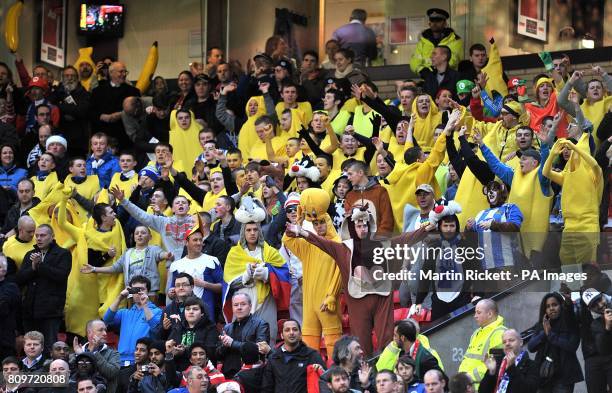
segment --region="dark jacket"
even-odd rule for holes
[[[187,349],[195,342],[200,342],[204,344],[206,352],[208,358],[214,362],[216,358],[216,349],[219,344],[219,335],[215,325],[211,323],[207,315],[203,315],[201,319],[193,328],[189,328],[184,318],[180,323],[174,323],[171,329],[168,339],[173,340],[178,344],[184,344]],[[179,356],[174,359],[179,370],[184,370],[189,364],[189,356],[186,351],[183,356]]]
[[[241,228],[241,223],[237,221],[233,215],[232,216],[229,223],[223,230],[223,233],[221,233],[221,228],[222,226],[221,221],[217,221],[213,226],[211,232],[216,237],[225,241],[229,241],[232,245],[232,246],[236,244]],[[236,241],[233,240],[235,237]]]
[[[53,240],[42,262],[38,266],[36,270],[32,269],[31,255],[36,252],[41,252],[37,245],[24,256],[23,264],[17,274],[16,281],[25,291],[23,302],[23,312],[24,318],[38,319],[43,318],[63,318],[68,277],[72,266],[72,256],[69,251],[59,246]]]
[[[528,354],[526,352],[517,366],[510,367],[506,369],[509,377],[509,384],[506,393],[534,393],[538,390],[539,376],[539,370],[535,362],[530,359]],[[501,359],[497,359],[498,362],[495,375],[491,375],[488,371],[481,381],[478,392],[481,393],[494,393],[498,375],[501,364]]]
[[[132,142],[127,135],[121,120],[111,123],[105,123],[100,120],[100,114],[109,114],[122,111],[123,100],[128,97],[133,96],[141,96],[140,91],[135,87],[125,83],[117,87],[113,87],[110,83],[101,84],[92,91],[91,97],[90,114],[92,122],[92,133],[103,131],[108,135],[117,139],[122,149],[129,148],[132,146]]]
[[[15,344],[15,333],[17,326],[17,311],[20,307],[20,294],[19,289],[14,282],[9,281],[5,278],[0,283],[0,331],[4,333],[0,335],[0,347],[14,348]]]
[[[264,341],[269,343],[270,339],[270,329],[267,322],[257,317],[250,315],[246,320],[240,321],[235,321],[225,325],[223,331],[228,335],[234,339],[230,347],[226,347],[219,343],[217,349],[217,356],[218,360],[223,362],[222,372],[226,377],[230,378],[242,367],[240,350],[245,341],[249,341],[255,343]],[[240,334],[236,333],[238,329]]]
[[[547,357],[553,358],[554,374],[550,381],[540,381],[546,384],[542,386],[548,386],[547,382],[560,383],[567,385],[576,383],[584,380],[581,367],[577,358],[576,352],[580,343],[579,328],[570,303],[569,308],[566,306],[560,318],[551,321],[551,331],[547,336],[544,332],[543,326],[541,322],[535,326],[535,334],[529,341],[528,346],[529,352],[536,352],[534,363],[539,367]]]
[[[268,357],[268,361],[265,367],[261,391],[264,393],[302,393],[306,384],[307,366],[314,364],[325,365],[318,351],[308,347],[302,342],[295,351],[291,352],[285,351],[282,346],[274,350]]]
[[[32,202],[32,206],[21,213],[21,207],[19,202],[15,203],[9,209],[6,214],[2,229],[0,229],[0,233],[6,233],[13,229],[16,229],[18,221],[21,216],[26,215],[29,210],[40,203],[40,199],[37,197],[33,197]]]
[[[14,125],[0,122],[0,145],[8,144],[14,146],[16,149],[19,148],[20,142],[16,129]]]
[[[84,155],[88,152],[89,118],[90,102],[91,94],[79,83],[75,90],[68,92],[63,87],[56,91],[57,100],[56,104],[60,110],[61,115],[60,126],[59,128],[69,142],[69,151]]]
[[[238,372],[233,378],[235,381],[239,382],[244,389],[244,393],[260,393],[265,369],[263,363],[260,367],[245,369]]]
[[[420,74],[424,81],[423,89],[426,93],[435,98],[439,90],[444,89],[449,90],[453,95],[453,99],[457,100],[456,86],[457,82],[461,79],[461,75],[456,71],[452,69],[448,66],[444,74],[442,81],[438,84],[437,76],[438,74],[436,70],[433,71],[427,68],[423,69]]]
[[[136,364],[131,364],[130,366],[122,368],[119,372],[116,379],[117,383],[116,393],[127,393],[130,383],[132,374],[134,374],[136,370],[137,366]]]

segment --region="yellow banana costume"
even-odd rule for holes
[[[78,184],[73,181],[72,175],[68,175],[64,182],[65,187],[76,189],[77,193],[89,200],[93,200],[96,195],[100,190],[99,180],[97,175],[88,175],[84,182]],[[82,222],[86,220],[89,215],[88,213],[82,206],[78,205],[77,209]]]
[[[430,103],[430,108],[428,114],[424,117],[419,114],[417,107],[417,99],[414,100],[412,104],[412,112],[417,114],[414,125],[413,136],[417,141],[421,149],[425,150],[433,146],[433,137],[436,126],[440,124],[442,119],[442,115],[439,111],[437,106],[432,98],[429,95]]]
[[[309,347],[319,350],[321,334],[323,334],[328,354],[333,352],[333,346],[342,333],[342,326],[337,310],[337,298],[341,284],[340,272],[332,257],[317,247],[301,238],[291,238],[284,234],[283,244],[302,261],[303,269],[303,340]],[[329,194],[322,189],[310,188],[301,193],[298,214],[309,222],[316,220],[325,220],[327,227],[326,238],[337,242],[341,241],[326,210],[330,202]],[[326,280],[320,280],[323,276]],[[327,308],[322,311],[322,307]]]
[[[492,43],[489,50],[489,58],[486,66],[482,70],[482,72],[487,74],[488,78],[485,89],[489,96],[493,97],[492,91],[495,90],[505,97],[508,93],[507,85],[503,79],[503,68],[499,51],[495,43]]]
[[[141,94],[144,94],[150,85],[151,79],[156,69],[158,63],[159,55],[158,47],[158,43],[159,42],[155,41],[150,48],[144,65],[136,84],[136,88],[140,90]]]
[[[185,130],[180,127],[177,121],[177,110],[172,110],[170,120],[169,142],[173,148],[173,155],[181,159],[185,164],[186,174],[191,175],[195,161],[202,151],[199,141],[199,133],[202,128],[200,124],[196,122],[194,114],[190,110],[191,121],[188,129]]]
[[[242,153],[244,164],[248,163],[248,154],[253,146],[259,139],[255,130],[255,122],[258,118],[266,113],[265,105],[263,96],[256,96],[250,98],[247,102],[245,109],[248,119],[242,126],[239,133],[238,146],[239,149]],[[253,115],[249,115],[249,105],[252,101],[257,104],[257,112]],[[293,110],[292,115],[293,117]]]
[[[307,102],[297,102],[297,108],[292,108],[297,109],[297,113],[302,124],[307,127],[311,120],[313,116],[311,104]],[[286,108],[284,102],[278,102],[275,107],[276,112],[279,119],[282,115],[282,113]],[[294,115],[293,109],[292,116]]]
[[[433,187],[436,198],[439,198],[441,194],[439,187],[434,175],[438,167],[444,158],[446,147],[446,134],[442,134],[436,141],[434,147],[425,162],[415,162],[411,164],[397,163],[386,179],[389,184],[382,184],[388,191],[393,211],[396,231],[403,231],[404,208],[407,203],[416,207],[417,203],[415,193],[417,187],[422,184],[429,184]],[[407,142],[408,147],[413,145]]]
[[[78,227],[70,223],[61,216],[58,216],[59,225],[74,239],[79,239],[83,236],[86,248],[85,252],[87,256],[87,248],[98,251],[107,252],[111,247],[115,247],[117,254],[104,265],[111,266],[125,252],[126,248],[123,231],[120,224],[116,222],[111,231],[105,232],[99,231],[93,218],[89,218],[84,227]],[[122,273],[108,277],[108,275],[101,275],[96,278],[97,296],[99,303],[104,303],[97,309],[101,318],[123,288],[124,282]],[[108,191],[105,189],[99,194],[97,203],[108,203]],[[82,285],[82,279],[79,275],[79,285]],[[60,204],[60,215],[64,210],[61,209],[61,201]],[[83,260],[86,261],[87,257]]]
[[[4,32],[5,40],[6,45],[13,54],[19,49],[19,22],[22,12],[24,5],[23,0],[18,0],[9,8],[5,18]]]
[[[87,91],[91,91],[93,87],[92,84],[96,77],[96,67],[91,56],[93,52],[93,47],[87,47],[78,49],[79,55],[73,66],[78,70],[80,65],[85,62],[89,64],[92,68],[92,73],[90,77],[86,80],[81,79],[80,81],[83,86]]]
[[[34,184],[34,188],[35,192],[34,196],[38,197],[41,201],[51,192],[53,188],[59,181],[56,172],[52,171],[44,180],[39,180],[36,175],[30,178]]]
[[[570,141],[559,140],[556,144],[567,143],[572,150],[571,155],[563,171],[559,173],[550,171],[550,166],[554,158],[555,146],[545,165],[544,173],[548,167],[550,173],[545,175],[556,183],[563,186],[563,192],[561,198],[561,208],[563,213],[564,225],[560,254],[561,261],[563,265],[587,263],[595,261],[595,255],[599,241],[599,205],[603,190],[603,178],[601,169],[596,160],[590,155],[589,144],[589,135],[585,132],[576,146]]]
[[[34,236],[29,242],[25,243],[18,240],[15,234],[7,239],[4,243],[2,247],[2,253],[8,258],[12,259],[16,263],[18,270],[23,262],[23,258],[27,252],[33,248],[36,243]]]

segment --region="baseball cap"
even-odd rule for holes
[[[527,148],[529,149],[521,150],[517,151],[517,155],[520,159],[524,154],[526,157],[531,157],[535,159],[539,162],[541,162],[541,153],[536,150],[532,148]]]
[[[267,61],[272,64],[273,62],[272,58],[270,56],[263,52],[258,52],[253,58],[253,60],[262,59]]]
[[[600,298],[602,294],[597,290],[593,288],[589,288],[584,291],[582,295],[582,299],[587,306],[588,307],[595,303],[594,302]]]
[[[475,86],[475,85],[472,81],[468,80],[461,80],[457,82],[456,86],[456,90],[458,94],[472,93],[471,92],[471,91]]]
[[[420,191],[424,191],[428,193],[434,193],[434,190],[432,186],[428,184],[422,184],[418,186],[415,191],[415,194],[419,192]]]

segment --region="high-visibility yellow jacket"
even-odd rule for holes
[[[471,336],[470,341],[458,370],[458,372],[465,372],[470,375],[475,384],[479,384],[487,371],[487,368],[484,362],[485,357],[491,348],[503,348],[502,336],[507,327],[504,326],[504,318],[499,315],[495,321],[483,327],[477,329]]]
[[[433,42],[429,39],[432,37],[431,29],[423,31],[410,61],[410,67],[412,71],[418,74],[423,68],[431,67],[431,55],[435,46]],[[456,69],[460,60],[463,58],[463,40],[457,36],[451,28],[445,30],[445,37],[437,44],[447,46],[451,49],[451,57],[449,64],[451,68]]]

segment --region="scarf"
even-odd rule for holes
[[[508,373],[506,372],[507,368],[507,360],[505,356],[502,362],[500,368],[497,378],[496,386],[494,390],[495,393],[506,393],[510,380]],[[525,354],[525,351],[522,351],[518,356],[515,361],[515,367],[519,364]]]
[[[50,171],[45,171],[39,170],[36,176],[39,181],[44,181],[50,173]]]
[[[351,64],[349,64],[343,72],[342,72],[337,69],[335,70],[334,77],[338,79],[344,78],[350,73],[353,71],[353,65]]]
[[[122,181],[126,181],[132,178],[136,173],[134,170],[130,170],[130,171],[124,173],[123,171],[120,175],[120,180]]]

